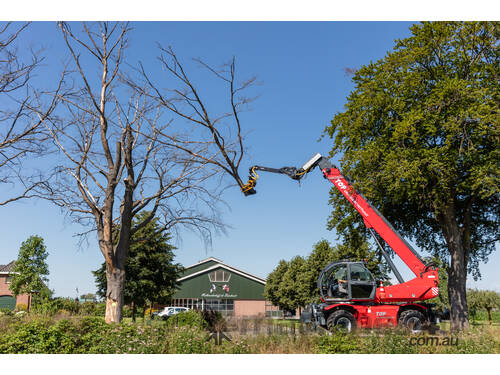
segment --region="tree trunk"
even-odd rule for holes
[[[106,263],[107,292],[106,295],[106,306],[105,319],[106,323],[119,323],[122,318],[122,312],[124,296],[123,295],[125,280],[125,268],[112,267]]]
[[[132,318],[133,322],[136,322],[136,314],[137,310],[135,302],[132,301]]]
[[[449,204],[445,212],[441,217],[441,225],[447,244],[448,249],[451,256],[450,266],[448,270],[448,293],[450,305],[450,329],[453,331],[460,331],[469,328],[468,309],[466,295],[467,260],[460,230],[455,217],[455,212],[453,204]]]
[[[449,272],[448,291],[450,306],[450,329],[453,331],[460,331],[469,328],[468,307],[466,297],[466,270],[459,266],[461,265],[453,264],[453,259]]]
[[[489,323],[491,326],[492,324],[491,309],[492,308],[487,308]]]

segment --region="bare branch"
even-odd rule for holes
[[[170,90],[160,90],[158,85],[153,82],[143,65],[139,64],[138,71],[144,80],[144,85],[139,85],[129,80],[129,85],[133,87],[137,93],[148,96],[156,101],[162,107],[181,119],[186,120],[201,131],[194,133],[203,137],[195,141],[192,134],[185,140],[160,131],[157,142],[170,147],[174,147],[188,155],[199,163],[208,163],[220,168],[221,172],[231,177],[242,189],[244,185],[238,170],[245,153],[244,142],[240,114],[244,106],[251,102],[251,98],[238,96],[240,92],[253,86],[256,81],[255,76],[237,85],[236,81],[236,65],[234,57],[229,64],[224,64],[220,70],[209,65],[199,58],[193,60],[213,74],[227,86],[230,111],[214,116],[209,114],[208,108],[199,91],[191,80],[186,70],[171,47],[165,48],[159,46],[161,54],[159,60],[163,69],[168,72],[180,83],[181,87]],[[202,144],[208,147],[202,150],[194,149]],[[232,124],[225,128],[225,122],[231,120]],[[207,135],[202,135],[205,130]]]
[[[2,105],[0,109],[0,184],[12,184],[16,183],[23,188],[17,195],[4,199],[0,204],[3,205],[23,199],[37,197],[36,190],[43,182],[41,176],[34,180],[30,175],[31,171],[24,164],[29,156],[47,153],[47,135],[43,132],[42,121],[52,116],[58,103],[58,94],[61,90],[64,73],[62,75],[58,85],[53,92],[38,93],[31,85],[31,77],[33,70],[38,69],[43,59],[40,52],[27,51],[31,54],[31,60],[23,61],[18,52],[18,39],[23,31],[28,27],[29,22],[13,30],[10,22],[0,27],[0,101]],[[42,103],[40,95],[50,98],[47,103]]]

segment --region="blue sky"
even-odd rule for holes
[[[409,36],[409,22],[268,22],[134,22],[128,53],[129,62],[133,64],[140,60],[151,65],[157,56],[156,42],[173,47],[178,55],[187,62],[192,57],[200,57],[212,64],[219,64],[236,55],[238,72],[241,78],[257,75],[260,84],[254,91],[259,97],[242,119],[247,135],[246,144],[250,150],[242,167],[242,175],[246,177],[247,167],[256,164],[280,167],[286,165],[299,166],[316,152],[327,154],[331,143],[329,139],[318,140],[334,114],[342,109],[352,86],[349,76],[345,76],[344,67],[355,68],[383,57],[394,45],[394,39]],[[223,219],[229,226],[226,235],[216,236],[211,249],[205,248],[201,240],[190,232],[182,232],[177,241],[177,260],[186,266],[210,256],[265,278],[281,259],[289,259],[296,255],[307,255],[315,242],[323,238],[335,242],[335,232],[326,230],[326,223],[331,207],[327,205],[330,184],[317,171],[310,174],[300,185],[282,176],[262,174],[257,186],[258,195],[245,198],[236,187],[226,192],[225,200],[232,208],[224,212]],[[58,208],[42,201],[24,201],[0,208],[0,225],[3,229],[0,265],[16,258],[20,244],[31,234],[42,235],[49,251],[50,286],[59,296],[75,296],[77,287],[80,294],[96,291],[90,270],[97,270],[103,259],[92,236],[88,244],[78,248],[74,234],[85,229],[72,223]],[[54,22],[33,23],[23,36],[23,42],[35,46],[43,46],[47,57],[43,70],[36,79],[49,84],[67,59],[61,37]],[[483,280],[469,285],[500,290],[500,277],[497,272],[500,256],[497,250],[486,265],[481,266]],[[199,69],[189,65],[203,92],[208,95],[211,83]],[[217,97],[209,101],[217,108]]]

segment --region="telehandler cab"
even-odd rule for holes
[[[376,328],[402,326],[413,331],[419,331],[436,323],[436,315],[432,310],[433,305],[419,302],[436,297],[439,293],[438,282],[438,269],[434,263],[425,264],[409,243],[405,241],[386,219],[358,192],[354,189],[347,178],[341,174],[339,169],[318,153],[300,168],[286,167],[278,169],[259,166],[251,166],[248,183],[241,188],[245,195],[256,194],[255,188],[258,177],[257,171],[263,171],[284,174],[295,180],[299,180],[318,166],[326,179],[330,180],[334,185],[361,215],[366,225],[399,283],[395,285],[384,286],[381,281],[377,283],[363,261],[353,261],[347,260],[331,263],[322,270],[317,280],[322,303],[309,305],[300,317],[303,322],[316,324],[328,329],[337,328],[348,331],[358,328]],[[414,273],[415,278],[405,282],[389,256],[380,243],[375,233],[379,235]]]

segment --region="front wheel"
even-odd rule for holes
[[[328,317],[327,322],[327,326],[328,330],[335,330],[345,332],[352,332],[356,327],[356,320],[353,314],[345,310],[339,310],[334,312]]]

